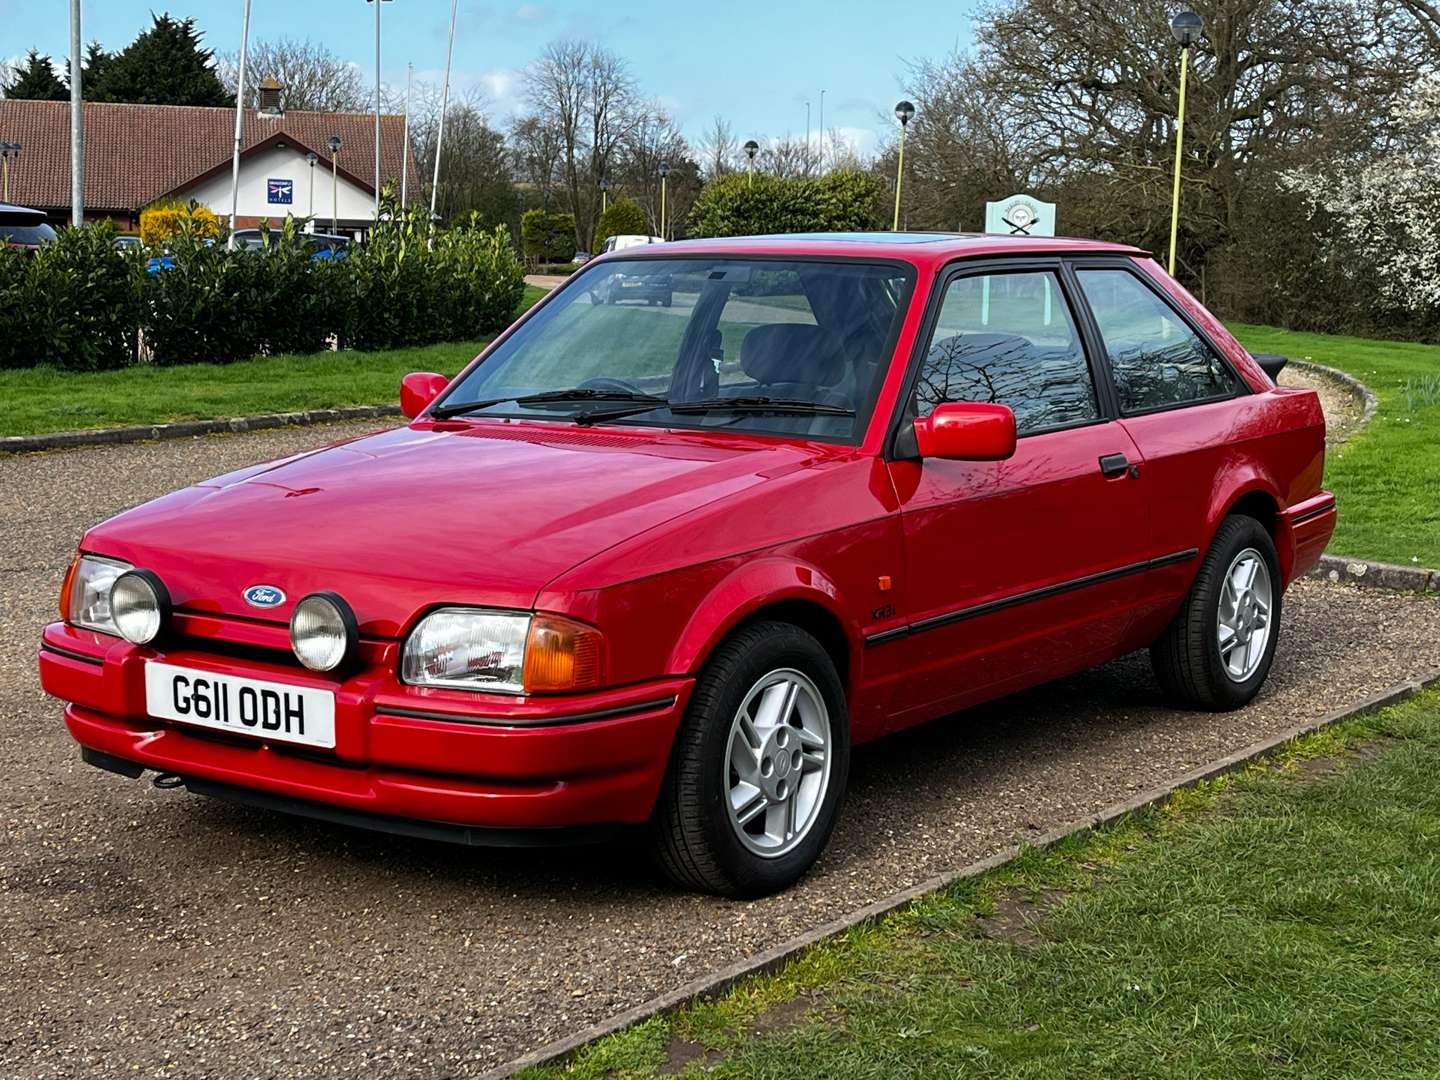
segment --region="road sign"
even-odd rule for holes
[[[1017,194],[1002,200],[987,202],[985,229],[987,233],[1017,236],[1055,236],[1056,205],[1029,195]]]

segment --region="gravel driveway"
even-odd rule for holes
[[[0,459],[0,738],[7,767],[0,809],[0,1076],[466,1076],[926,877],[1097,809],[1248,743],[1440,665],[1440,602],[1304,581],[1291,590],[1276,670],[1259,702],[1237,714],[1217,716],[1166,711],[1141,656],[871,745],[857,752],[850,802],[830,852],[813,875],[787,895],[748,905],[675,893],[657,884],[639,855],[623,847],[541,852],[478,851],[387,838],[231,806],[103,773],[80,763],[54,703],[39,692],[33,661],[40,628],[55,609],[60,578],[83,526],[185,482],[363,430],[364,424]]]

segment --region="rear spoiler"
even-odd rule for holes
[[[1276,380],[1288,362],[1288,357],[1278,354],[1264,353],[1251,354],[1253,358],[1272,380]]]

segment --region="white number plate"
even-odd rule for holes
[[[273,682],[225,675],[151,661],[145,667],[147,712],[154,717],[235,733],[248,734],[269,740],[329,748],[335,747],[335,710],[333,692]]]

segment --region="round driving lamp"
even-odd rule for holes
[[[293,652],[307,669],[319,672],[333,672],[358,655],[358,625],[353,612],[344,599],[331,591],[309,594],[296,604],[290,620],[290,634]]]
[[[159,637],[170,617],[171,601],[168,591],[162,580],[154,572],[143,569],[132,569],[118,576],[111,587],[110,598],[111,614],[115,627],[123,638],[137,645],[148,645]]]

